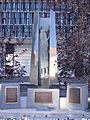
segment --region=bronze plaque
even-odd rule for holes
[[[69,103],[81,104],[79,103],[81,103],[81,99],[80,101],[81,97],[81,93],[80,88],[69,88]]]
[[[35,97],[34,101],[37,103],[52,103],[52,92],[35,92]]]
[[[6,103],[12,103],[17,102],[17,88],[6,88]]]

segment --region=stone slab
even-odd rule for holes
[[[13,109],[20,108],[20,86],[16,83],[3,83],[1,86],[0,97],[1,95],[0,104],[0,108],[3,109]],[[13,95],[14,94],[16,95]]]
[[[59,90],[57,89],[28,89],[27,94],[27,108],[36,108],[40,110],[40,109],[44,109],[44,110],[49,108],[50,110],[50,108],[55,109],[59,109]]]
[[[68,84],[67,87],[67,104],[66,108],[68,109],[75,110],[86,110],[88,106],[88,88],[86,84],[80,84],[70,83],[72,84]]]

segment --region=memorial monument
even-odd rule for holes
[[[55,19],[55,12],[51,10],[50,11],[50,17],[46,18],[40,18],[39,14],[39,10],[38,12],[37,10],[34,16],[34,22],[33,29],[32,42],[33,40],[32,46],[31,63],[30,79],[30,83],[36,84],[43,87],[49,87],[49,86],[51,82],[52,81],[56,81],[57,65],[56,60],[57,62],[56,45],[56,36]]]
[[[49,88],[50,84],[57,82],[56,76],[57,70],[57,63],[56,42],[56,36],[55,17],[55,12],[51,10],[50,11],[50,17],[45,18],[41,18],[39,15],[39,11],[35,11],[34,18],[32,39],[32,45],[30,58],[31,61],[30,66],[30,82],[26,83],[21,81],[22,82],[15,83],[17,82],[5,83],[1,84],[0,89],[0,108],[2,109],[21,108],[27,108],[44,109],[48,110],[53,109],[59,109],[59,90],[57,89],[47,89],[45,88]],[[34,87],[31,87],[33,83]],[[38,88],[35,87],[38,86]],[[27,65],[28,67],[28,62]],[[18,48],[17,50],[19,50]],[[56,99],[57,97],[57,101]],[[20,60],[20,57],[19,58]],[[22,59],[21,60],[22,62]],[[23,80],[23,77],[22,78]]]
[[[31,60],[30,69],[30,82],[27,86],[23,86],[26,84],[24,83],[18,84],[15,83],[11,84],[13,83],[7,84],[9,83],[1,84],[0,89],[0,108],[4,109],[13,108],[40,108],[40,110],[43,108],[49,110],[48,108],[58,109],[60,108],[59,97],[59,90],[57,89],[45,89],[48,88],[53,83],[57,83],[57,66],[56,39],[55,17],[55,12],[51,10],[50,11],[50,17],[45,18],[41,18],[39,15],[39,11],[36,11],[34,15],[33,31],[32,38]],[[86,110],[87,108],[87,97],[88,99],[87,91],[87,87],[85,83],[72,83],[72,82],[68,84],[67,89],[67,102],[66,109],[81,110]],[[39,87],[38,89],[32,88],[31,90],[30,86],[29,86],[31,84],[33,84],[38,86]],[[27,87],[23,90],[22,92],[23,87],[22,86]]]

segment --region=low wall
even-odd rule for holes
[[[26,108],[33,108],[33,109],[35,108],[47,110],[54,109],[59,109],[59,90],[57,89],[43,89],[31,88],[27,88],[27,92],[26,94],[22,96],[22,94],[20,94],[20,85],[17,83],[3,83],[5,84],[0,84],[0,109],[11,109]]]
[[[27,108],[34,109],[42,111],[43,110],[63,109],[70,110],[86,110],[88,107],[88,98],[87,85],[85,84],[78,84],[72,83],[74,84],[68,84],[67,87],[67,97],[65,98],[63,97],[59,98],[59,89],[48,89],[32,88],[27,88],[27,89],[24,95],[20,94],[20,85],[17,83],[3,83],[5,84],[0,84],[0,109],[10,109]]]

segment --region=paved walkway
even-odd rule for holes
[[[33,109],[11,109],[7,110],[0,110],[0,120],[88,120],[86,119],[90,120],[90,112],[82,111],[74,111],[68,110],[70,111],[62,110],[57,110],[47,111],[43,110],[45,111],[42,111],[38,110],[40,111]]]

